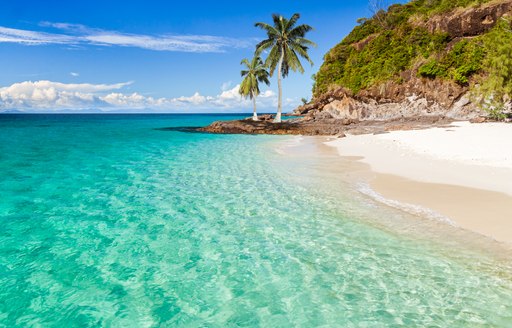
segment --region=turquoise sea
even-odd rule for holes
[[[413,327],[512,327],[512,259],[497,246],[479,237],[378,204],[329,173],[317,157],[285,154],[286,145],[292,145],[297,139],[285,136],[218,135],[182,132],[179,127],[205,125],[214,120],[235,118],[235,116],[196,115],[90,115],[0,115],[0,327]]]

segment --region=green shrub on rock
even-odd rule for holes
[[[356,93],[374,86],[391,81],[401,84],[416,76],[428,79],[441,79],[453,82],[472,90],[482,107],[490,112],[496,118],[501,117],[512,97],[512,32],[510,22],[503,17],[493,29],[472,37],[451,37],[448,33],[432,32],[427,29],[428,23],[432,16],[447,13],[458,7],[476,6],[492,0],[414,0],[406,4],[394,4],[385,11],[380,11],[371,18],[358,20],[359,25],[340,43],[334,47],[325,55],[323,64],[315,76],[313,90],[314,98],[333,88],[342,87]],[[438,15],[437,19],[444,18]]]

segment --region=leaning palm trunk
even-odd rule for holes
[[[252,101],[253,99],[253,121],[259,121],[257,114],[256,107],[256,98],[253,94]]]
[[[278,107],[275,119],[274,118],[274,123],[279,123],[281,122],[282,104],[282,71],[281,73],[284,55],[284,48],[281,52],[281,55],[279,60],[278,69]]]

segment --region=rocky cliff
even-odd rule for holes
[[[447,32],[451,38],[477,36],[486,32],[494,26],[500,18],[509,15],[512,8],[512,1],[495,1],[467,8],[458,8],[443,14],[438,14],[417,25],[427,28],[430,33]]]
[[[309,104],[297,108],[294,113],[298,115],[304,115],[308,118],[315,119],[325,119],[329,118],[359,120],[391,120],[424,116],[444,116],[454,119],[471,119],[486,114],[471,102],[467,87],[449,81],[425,79],[414,77],[401,84],[391,81],[370,87],[355,94],[349,90],[341,87],[329,91],[317,97]]]
[[[344,40],[325,55],[323,65],[315,76],[314,97],[310,103],[296,109],[294,114],[305,115],[307,120],[330,119],[371,120],[390,120],[423,116],[442,116],[457,119],[469,119],[488,114],[478,100],[477,88],[493,76],[490,57],[495,55],[493,49],[495,39],[504,39],[496,33],[509,33],[510,24],[508,20],[512,12],[512,0],[486,1],[423,1],[417,0],[404,5],[394,5],[370,19],[364,19]],[[462,2],[463,6],[455,6]]]

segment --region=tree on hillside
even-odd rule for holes
[[[280,15],[276,14],[272,15],[273,21],[273,25],[260,22],[254,25],[264,30],[267,34],[267,38],[256,45],[256,54],[258,55],[267,50],[270,52],[264,64],[270,68],[270,76],[272,76],[277,66],[278,78],[278,107],[276,116],[274,122],[281,122],[282,104],[282,83],[281,79],[287,76],[290,69],[304,74],[304,70],[300,61],[299,56],[305,59],[312,65],[314,65],[308,54],[308,50],[310,46],[316,46],[315,43],[305,38],[306,33],[313,29],[311,26],[304,24],[296,26],[297,22],[300,17],[299,13],[295,13],[289,20]]]
[[[386,11],[389,6],[389,2],[385,0],[369,0],[368,3],[368,7],[373,16],[373,17],[380,27],[384,29],[388,29],[389,28],[388,24],[386,20]]]
[[[253,120],[256,121],[258,120],[256,108],[256,98],[260,93],[259,86],[259,82],[262,82],[268,85],[270,84],[269,77],[269,73],[264,65],[263,61],[259,56],[255,55],[251,61],[244,59],[241,61],[241,65],[245,65],[245,69],[241,71],[241,76],[244,78],[240,85],[239,93],[246,98],[249,97],[253,102]]]

